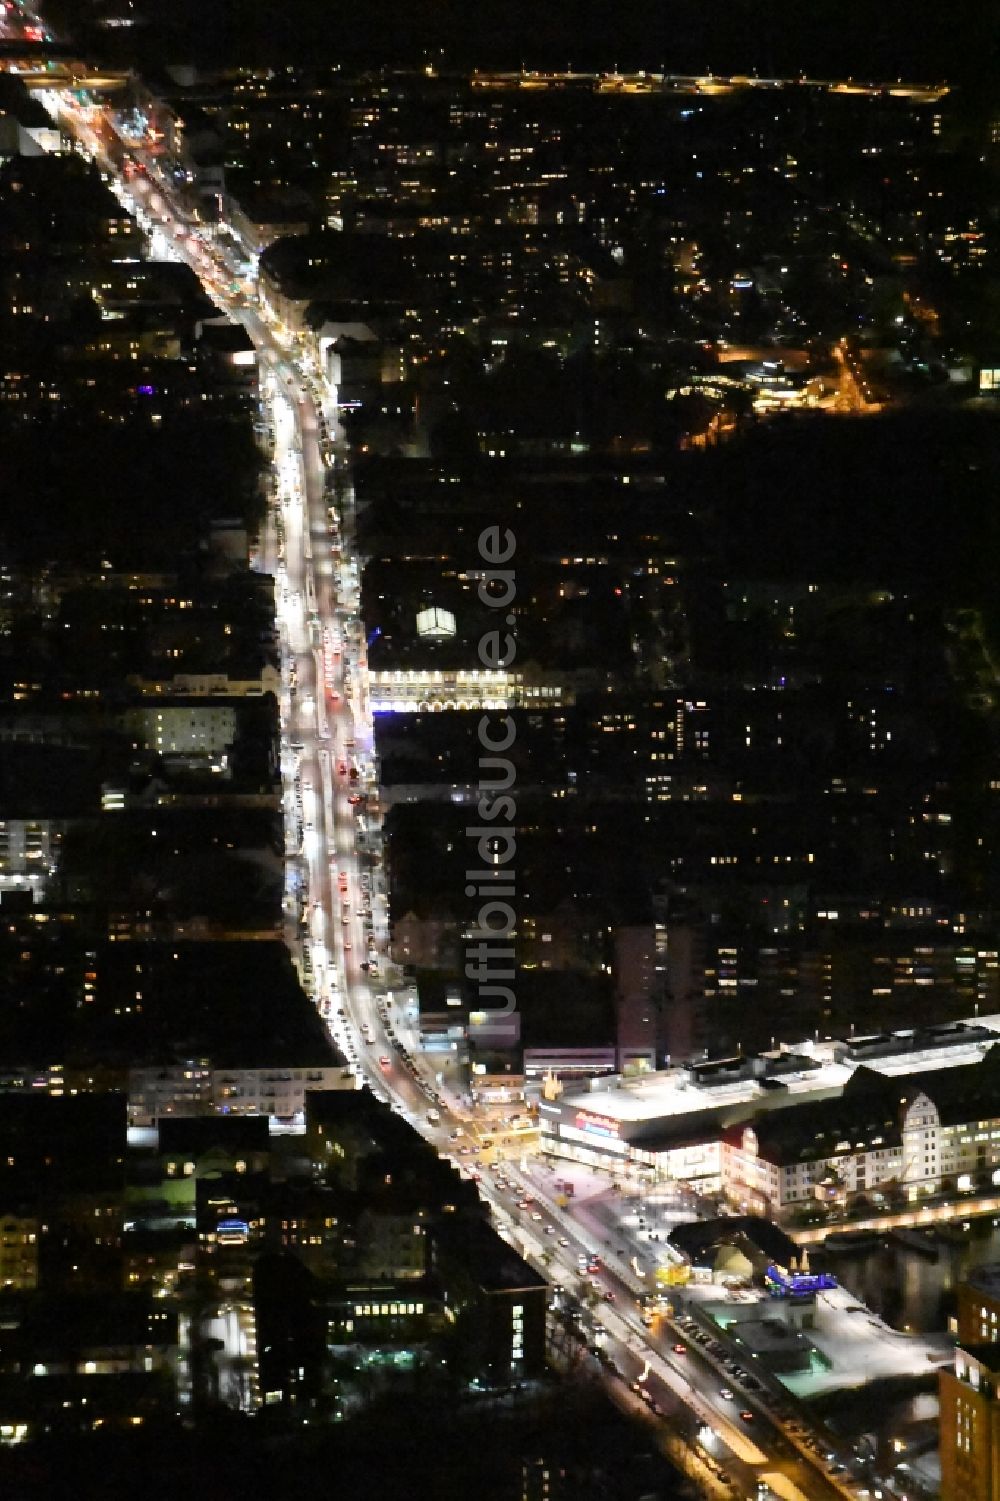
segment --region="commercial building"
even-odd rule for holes
[[[377,713],[418,713],[433,710],[498,710],[524,706],[549,708],[567,702],[571,696],[563,686],[554,680],[547,682],[527,681],[524,673],[475,668],[467,670],[439,671],[427,669],[373,669],[368,673],[372,712]]]
[[[724,1192],[741,1210],[779,1217],[810,1199],[842,1206],[862,1195],[901,1193],[909,1201],[931,1193],[970,1191],[1000,1178],[1000,1111],[995,1103],[1000,1075],[1000,1018],[992,1017],[925,1029],[786,1046],[756,1056],[700,1062],[628,1080],[618,1075],[589,1081],[589,1087],[539,1102],[543,1150],[626,1175],[683,1179],[704,1190]]]
[[[824,1101],[780,1117],[761,1116],[744,1128],[732,1128],[723,1135],[722,1188],[734,1203],[780,1217],[806,1201],[817,1200],[841,1208],[864,1199],[900,1198],[910,1203],[924,1196],[986,1189],[1000,1182],[1000,1050],[993,1048],[980,1060],[907,1075],[884,1075],[868,1067],[857,1069],[839,1099]]]
[[[542,1100],[539,1106],[543,1149],[591,1165],[643,1176],[663,1176],[686,1180],[696,1187],[718,1190],[721,1185],[723,1133],[728,1126],[748,1119],[757,1111],[840,1095],[852,1070],[830,1050],[804,1043],[800,1049],[784,1048],[756,1057],[704,1061],[627,1079],[619,1074],[591,1079],[585,1089],[567,1091],[557,1100]]]

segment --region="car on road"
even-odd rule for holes
[[[559,1246],[565,1248],[569,1247],[570,1241],[565,1236],[561,1236],[558,1241]]]
[[[720,1397],[724,1400],[730,1401],[734,1400],[734,1395],[731,1389],[726,1388],[722,1388],[719,1393]]]
[[[379,1064],[382,1070],[388,1072],[391,1068],[391,1058],[387,1055],[381,1055],[379,1059]]]
[[[672,1348],[674,1353],[683,1355],[687,1353],[687,1347],[681,1342],[674,1343]]]
[[[754,1415],[752,1411],[748,1409],[741,1410],[740,1415],[741,1420],[747,1423],[754,1421]]]

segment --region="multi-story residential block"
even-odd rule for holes
[[[33,1291],[38,1285],[38,1247],[40,1223],[36,1214],[3,1213],[0,1217],[0,1289],[7,1291]]]
[[[781,1219],[808,1200],[843,1207],[871,1197],[912,1202],[924,1196],[992,1187],[1000,1178],[1000,1105],[996,1102],[1000,1053],[993,1049],[980,1062],[926,1072],[878,1074],[860,1067],[838,1098],[756,1118],[750,1125],[729,1127],[723,1137],[722,1180],[725,1193],[736,1205]]]
[[[959,1343],[966,1346],[989,1343],[1000,1344],[1000,1266],[992,1264],[973,1268],[957,1287],[957,1334]]]
[[[122,711],[122,728],[133,737],[134,748],[152,751],[165,756],[195,757],[219,763],[228,755],[236,738],[237,712],[229,702],[202,699],[198,697],[187,701],[162,702],[153,707],[138,706]]]
[[[129,679],[129,685],[144,697],[190,699],[214,698],[219,699],[263,696],[267,693],[277,694],[280,688],[280,674],[277,667],[261,659],[258,671],[243,677],[227,672],[195,673],[178,673],[169,678],[134,677]],[[158,736],[162,728],[158,717],[155,722]],[[147,718],[143,723],[148,728],[150,722]],[[165,722],[165,731],[171,726]]]
[[[304,1113],[307,1093],[312,1090],[356,1090],[361,1082],[341,1064],[307,1067],[221,1067],[201,1059],[160,1066],[128,1069],[129,1123],[140,1126],[154,1125],[162,1119],[218,1115],[264,1116],[288,1121]]]
[[[993,1343],[963,1343],[956,1349],[954,1370],[944,1372],[939,1376],[941,1492],[942,1501],[993,1501],[1000,1492],[1000,1345]]]

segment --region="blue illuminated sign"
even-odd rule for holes
[[[838,1284],[835,1277],[828,1273],[803,1273],[789,1272],[773,1264],[765,1271],[765,1281],[771,1294],[776,1297],[813,1295],[818,1292],[836,1288]]]

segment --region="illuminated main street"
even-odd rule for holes
[[[307,989],[357,1077],[462,1169],[473,1173],[503,1235],[562,1287],[557,1301],[576,1309],[602,1359],[606,1381],[616,1400],[634,1406],[633,1383],[647,1392],[644,1405],[672,1418],[686,1442],[720,1467],[706,1487],[752,1498],[764,1484],[791,1500],[868,1494],[849,1473],[830,1474],[835,1455],[808,1447],[806,1428],[792,1425],[782,1390],[774,1381],[747,1381],[693,1341],[688,1327],[658,1315],[647,1328],[641,1313],[648,1288],[623,1243],[599,1241],[586,1217],[560,1203],[552,1176],[527,1156],[489,1165],[472,1138],[478,1122],[448,1094],[432,1061],[423,1057],[385,982],[389,969],[377,786],[357,564],[352,554],[353,499],[337,417],[336,392],[326,388],[311,355],[266,318],[254,300],[253,273],[228,244],[199,222],[181,187],[164,173],[150,142],[124,133],[110,106],[78,93],[54,90],[38,97],[101,169],[150,237],[154,255],[186,261],[218,307],[247,330],[257,348],[264,424],[273,453],[269,512],[257,566],[273,576],[282,648],[281,730],[286,840],[286,935]],[[579,1264],[599,1252],[602,1260],[585,1273]]]

